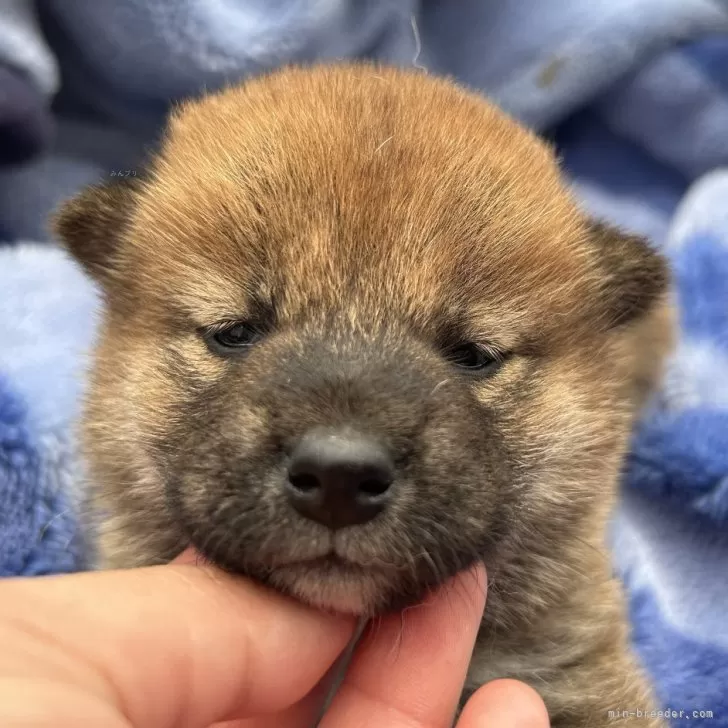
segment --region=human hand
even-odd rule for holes
[[[0,724],[5,728],[203,728],[226,721],[225,728],[307,728],[316,717],[325,689],[324,677],[352,637],[354,621],[320,613],[243,579],[231,577],[216,570],[184,563],[143,569],[0,582]],[[458,576],[421,605],[377,621],[360,643],[344,681],[321,724],[322,728],[386,727],[411,728],[449,725],[460,693],[484,604],[484,573],[481,569]],[[503,679],[479,689],[464,710],[457,728],[548,728],[544,703],[528,686]]]

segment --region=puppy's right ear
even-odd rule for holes
[[[139,186],[138,178],[124,178],[88,187],[62,205],[52,219],[52,230],[71,254],[83,267],[90,276],[103,286],[113,278],[117,269],[124,230],[129,220]]]

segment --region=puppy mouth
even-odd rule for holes
[[[332,572],[344,570],[351,571],[363,571],[365,567],[361,565],[341,557],[333,551],[324,555],[306,559],[296,560],[281,564],[278,568],[300,568],[325,572],[330,571]]]
[[[393,570],[373,565],[363,565],[343,558],[334,552],[322,556],[290,562],[276,567],[270,574],[268,580],[270,584],[313,606],[329,611],[359,615],[368,615],[382,610],[396,588],[397,580]]]

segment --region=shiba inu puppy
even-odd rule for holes
[[[64,206],[56,218],[57,234],[103,290],[105,306],[83,429],[94,506],[101,521],[100,564],[117,567],[165,563],[189,545],[224,568],[247,575],[319,607],[367,616],[414,602],[433,586],[482,559],[490,579],[488,605],[464,696],[487,680],[511,675],[532,684],[545,697],[554,726],[605,727],[615,706],[645,710],[651,705],[650,690],[631,654],[623,599],[603,539],[634,414],[655,385],[670,339],[669,278],[664,260],[642,240],[589,219],[574,203],[550,148],[479,96],[420,72],[344,64],[327,67],[288,69],[188,103],[173,112],[163,145],[145,174],[88,189]]]

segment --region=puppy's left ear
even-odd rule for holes
[[[124,178],[88,187],[66,202],[62,204],[51,220],[53,231],[71,254],[83,267],[90,276],[103,286],[113,279],[118,269],[123,243],[123,235],[134,207],[140,182],[138,178]]]
[[[645,316],[667,292],[670,282],[669,268],[666,259],[651,246],[646,239],[636,235],[628,234],[601,222],[590,222],[589,233],[592,244],[596,250],[599,263],[601,282],[599,303],[604,320],[610,328],[621,327]]]

